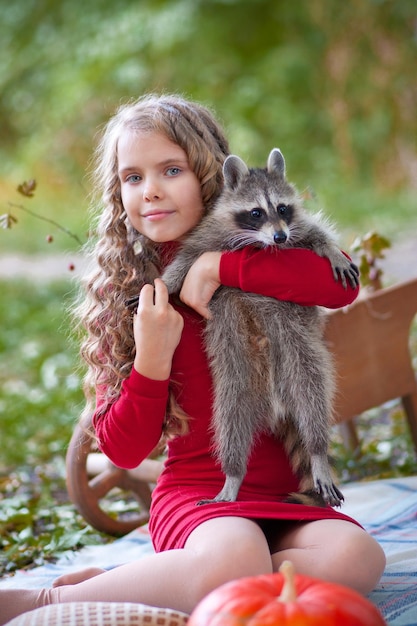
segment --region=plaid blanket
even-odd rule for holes
[[[369,597],[377,605],[389,624],[395,626],[417,626],[417,475],[404,479],[383,480],[366,483],[349,484],[343,487],[347,505],[342,509],[357,519],[380,544],[384,550],[387,557],[387,567],[379,584]]]
[[[378,586],[370,595],[370,600],[377,605],[390,626],[417,626],[417,476],[408,478],[356,483],[343,485],[345,500],[343,511],[355,518],[379,541],[387,556],[387,565],[386,570]],[[61,558],[57,563],[45,565],[32,570],[18,572],[12,577],[0,580],[0,586],[33,588],[50,586],[54,578],[65,572],[72,571],[93,565],[105,568],[112,568],[124,562],[135,560],[153,551],[146,527],[142,527],[117,540],[111,544],[87,547],[77,553],[69,553]]]

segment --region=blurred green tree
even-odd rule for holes
[[[232,149],[254,164],[262,164],[272,144],[281,147],[290,160],[292,176],[313,182],[316,177],[355,179],[389,190],[415,186],[417,163],[417,86],[416,61],[417,39],[417,6],[414,0],[355,0],[341,4],[339,0],[288,2],[281,0],[118,0],[16,0],[12,3],[0,0],[1,19],[0,24],[0,121],[1,125],[0,178],[20,175],[23,163],[30,168],[30,175],[47,177],[51,185],[60,176],[79,183],[88,163],[96,130],[120,102],[148,91],[175,91],[213,106],[228,128]]]

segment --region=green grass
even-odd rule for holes
[[[0,338],[0,351],[3,356],[0,366],[0,393],[2,445],[1,469],[27,462],[36,463],[48,460],[52,454],[64,454],[66,444],[82,405],[82,395],[76,366],[77,360],[76,348],[70,340],[66,307],[71,297],[72,286],[70,282],[47,285],[11,281],[2,283],[1,289],[3,306],[0,316],[2,331]]]
[[[70,339],[66,307],[72,296],[71,282],[55,283],[47,285],[11,281],[1,283],[1,297],[0,322],[2,330],[0,337],[0,400],[2,453],[0,457],[0,575],[11,572],[16,568],[29,567],[54,559],[67,550],[79,548],[89,543],[98,543],[109,539],[88,526],[69,501],[65,484],[65,458],[67,446],[83,403],[80,378],[77,372],[77,348]]]

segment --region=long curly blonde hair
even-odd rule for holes
[[[121,133],[126,130],[164,133],[167,138],[181,147],[187,155],[190,166],[201,183],[202,199],[206,211],[210,210],[222,189],[222,165],[229,152],[228,143],[220,126],[208,108],[175,95],[158,95],[150,94],[120,107],[107,124],[95,152],[92,176],[95,196],[100,198],[94,207],[96,225],[95,236],[85,245],[93,268],[83,281],[83,288],[74,311],[78,326],[83,332],[81,354],[88,367],[84,380],[84,391],[87,401],[83,416],[90,415],[94,407],[97,385],[105,389],[103,411],[119,397],[122,381],[130,375],[135,355],[132,316],[124,303],[127,299],[138,294],[143,285],[153,281],[160,273],[160,245],[153,242],[134,229],[128,220],[122,203],[117,158],[117,145]],[[185,416],[175,404],[171,392],[166,421],[168,431],[183,432]]]

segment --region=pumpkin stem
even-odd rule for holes
[[[291,602],[295,602],[297,597],[296,593],[295,584],[295,569],[293,564],[289,561],[285,561],[280,565],[279,571],[283,576],[284,580],[284,584],[280,596],[276,599],[280,602],[288,603]]]

